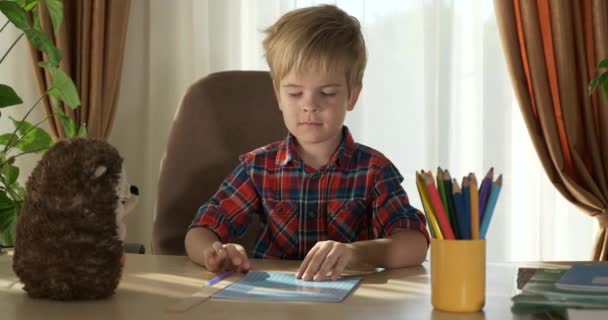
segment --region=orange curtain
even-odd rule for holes
[[[119,90],[130,6],[130,0],[63,0],[64,16],[60,30],[53,35],[50,17],[44,5],[40,5],[39,15],[43,31],[52,36],[54,43],[62,52],[63,56],[60,66],[74,81],[81,99],[81,106],[73,112],[68,106],[63,106],[64,112],[72,118],[79,126],[86,125],[91,138],[106,139],[111,132]],[[35,74],[41,92],[45,92],[50,84],[50,75],[37,65],[38,61],[42,61],[42,53],[31,48]],[[55,117],[50,123],[50,132],[55,140],[65,137],[59,118]],[[53,114],[49,97],[44,100],[47,115]]]
[[[587,85],[597,74],[595,67],[600,60],[608,57],[608,0],[494,0],[495,12],[513,87],[525,122],[537,153],[550,180],[563,196],[576,205],[585,213],[597,219],[600,228],[593,251],[593,260],[608,260],[608,107],[598,93],[588,96]],[[576,235],[577,230],[572,230],[574,236],[588,236],[585,234]]]

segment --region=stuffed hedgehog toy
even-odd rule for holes
[[[123,243],[126,231],[122,219],[136,204],[138,193],[137,188],[128,184],[121,156],[114,147],[100,140],[78,138],[58,142],[45,153],[33,171],[26,184],[26,198],[18,219],[13,264],[13,269],[24,285],[24,289],[30,297],[60,300],[83,300],[104,298],[112,295],[120,279],[123,263]]]

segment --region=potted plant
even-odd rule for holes
[[[21,32],[6,52],[0,52],[0,73],[5,59],[20,39],[24,36],[34,48],[44,53],[46,61],[40,61],[39,65],[44,68],[51,76],[52,82],[47,91],[43,93],[29,109],[21,119],[16,119],[0,114],[0,121],[11,121],[15,128],[11,131],[0,135],[0,244],[5,247],[14,245],[17,218],[25,198],[25,190],[17,181],[20,171],[19,167],[15,164],[15,160],[22,155],[34,153],[40,154],[45,152],[54,142],[48,133],[40,126],[52,117],[59,117],[67,137],[86,136],[87,131],[85,126],[78,128],[74,121],[64,113],[59,106],[59,102],[63,102],[73,109],[77,108],[80,104],[78,92],[71,78],[58,67],[62,57],[61,52],[46,33],[42,31],[38,15],[39,5],[45,4],[51,18],[54,33],[58,30],[63,18],[63,5],[61,0],[0,0],[0,11],[8,20],[0,26],[0,37],[6,36],[5,29],[11,24]],[[17,93],[10,86],[0,83],[0,112],[5,108],[22,106],[23,102]],[[28,122],[28,117],[34,108],[48,95],[53,106],[54,114],[34,123]]]

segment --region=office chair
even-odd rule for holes
[[[275,141],[284,139],[287,133],[278,107],[269,73],[262,71],[229,71],[210,74],[192,85],[183,98],[174,118],[168,141],[161,165],[153,233],[152,254],[185,255],[184,239],[188,228],[200,206],[211,198],[225,177],[234,169],[238,162],[238,156],[256,148]],[[243,237],[237,241],[250,253],[259,227],[256,216]]]

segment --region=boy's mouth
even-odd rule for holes
[[[322,124],[321,122],[307,121],[302,121],[304,122],[299,122],[298,125],[305,126],[321,126]]]

